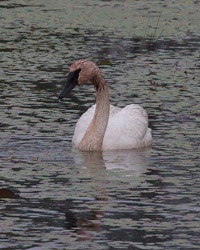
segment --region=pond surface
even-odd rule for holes
[[[0,146],[0,188],[10,190],[15,194],[14,199],[4,198],[0,200],[0,249],[181,249],[200,249],[200,168],[199,164],[200,106],[200,30],[199,1],[184,0],[180,1],[99,1],[85,0],[65,1],[9,0],[0,2]],[[75,125],[78,119],[95,101],[94,88],[87,86],[76,88],[62,103],[58,102],[57,96],[61,89],[72,62],[81,58],[87,58],[97,63],[103,72],[110,89],[111,103],[120,107],[133,103],[141,104],[148,112],[150,126],[153,131],[153,146],[147,149],[96,153],[81,152],[72,148],[71,141]]]

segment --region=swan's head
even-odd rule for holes
[[[67,81],[62,91],[59,96],[59,100],[60,99],[64,98],[67,94],[69,94],[74,87],[78,85],[85,84],[89,82],[93,82],[94,77],[99,70],[97,66],[92,62],[85,59],[83,60],[79,60],[73,63],[70,67],[70,72],[67,77]]]

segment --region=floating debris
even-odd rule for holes
[[[0,199],[4,198],[19,199],[20,197],[21,196],[17,195],[12,191],[6,188],[1,188],[0,191]]]

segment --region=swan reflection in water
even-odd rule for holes
[[[111,176],[120,173],[120,179],[126,178],[127,175],[137,177],[143,174],[147,169],[148,156],[150,151],[148,149],[138,150],[121,150],[117,151],[95,152],[85,152],[74,149],[73,150],[75,164],[87,170],[88,178],[91,179],[92,191],[93,197],[74,197],[67,200],[67,209],[65,214],[66,220],[66,228],[76,234],[79,241],[91,240],[95,234],[101,231],[104,217],[110,206],[109,203],[117,202],[110,200],[109,195],[110,191],[109,185],[112,184]],[[111,172],[111,175],[107,174]]]
[[[129,170],[131,171],[133,175],[137,175],[138,176],[142,173],[146,171],[151,148],[142,149],[143,149],[125,150],[108,151],[98,152],[82,152],[75,149],[73,149],[73,151],[76,155],[75,159],[74,157],[75,164],[77,164],[87,168],[90,168],[95,165],[100,167],[100,169],[114,170],[117,169],[123,171]]]

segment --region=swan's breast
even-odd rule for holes
[[[73,136],[72,140],[72,144],[77,147],[80,143],[88,127],[91,122],[95,112],[96,105],[93,105],[83,114],[82,115],[79,119],[75,127],[74,135]]]
[[[74,146],[78,146],[80,143],[84,135],[92,120],[95,112],[96,106],[96,104],[92,106],[81,116],[76,125],[72,142]],[[110,105],[110,110],[109,119],[112,119],[117,113],[121,111],[121,108],[115,107],[112,105]]]

